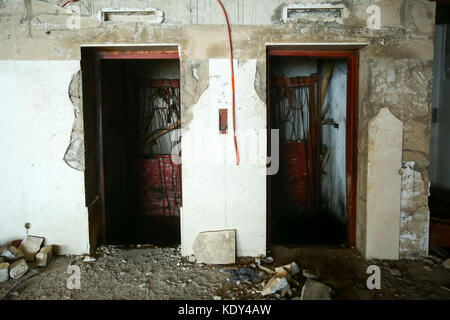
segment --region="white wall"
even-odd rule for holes
[[[266,114],[265,103],[261,101],[254,88],[256,69],[256,59],[235,61],[236,107],[236,128],[242,132],[237,138],[241,161],[240,165],[236,167],[232,130],[230,76],[230,64],[228,59],[210,59],[209,64],[209,85],[196,104],[192,107],[193,117],[187,129],[182,128],[182,169],[183,207],[181,215],[181,230],[182,252],[184,256],[193,254],[193,244],[198,232],[228,229],[236,229],[237,256],[257,256],[266,254],[266,166],[264,160],[266,156]],[[228,134],[219,134],[219,109],[228,107]],[[252,143],[245,140],[250,136],[244,133],[248,129],[255,139]],[[256,160],[257,153],[261,161]]]
[[[31,223],[30,234],[46,237],[46,243],[59,246],[58,252],[62,254],[80,254],[89,252],[87,209],[84,202],[84,173],[70,168],[63,160],[64,154],[68,146],[74,118],[74,108],[67,94],[72,75],[80,69],[80,61],[0,61],[0,237],[0,246],[14,239],[22,238],[26,235],[25,222]]]

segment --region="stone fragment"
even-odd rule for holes
[[[37,266],[45,266],[51,261],[52,257],[52,246],[45,246],[47,247],[43,247],[36,255],[36,258]]]
[[[289,287],[288,281],[287,281],[286,277],[280,277],[276,275],[274,275],[268,282],[264,288],[261,292],[262,296],[273,294],[278,291],[281,290],[286,287]]]
[[[193,263],[197,262],[196,261],[196,260],[195,256],[191,255],[187,257],[188,261],[188,262]]]
[[[316,281],[309,278],[308,278],[305,283],[302,289],[301,296],[301,300],[331,300],[331,288],[321,283]]]
[[[447,269],[450,269],[450,258],[446,260],[442,263],[442,266]]]
[[[223,299],[219,296],[214,296],[213,299],[216,300],[220,300]]]
[[[222,230],[218,231],[211,231],[198,233],[193,246],[194,254],[197,260],[197,263],[214,264],[235,264],[236,256],[236,230]]]
[[[43,243],[44,239],[45,238],[34,236],[27,236],[25,240],[23,241],[19,247],[19,249],[23,252],[26,261],[34,261],[36,255],[39,251]]]
[[[11,245],[4,249],[3,249],[0,255],[8,260],[13,261],[17,260],[24,257],[24,256],[23,252],[19,249],[12,245]]]
[[[1,283],[8,280],[9,278],[9,263],[0,263],[0,283]]]
[[[28,266],[25,260],[26,259],[21,258],[23,259],[18,260],[10,265],[10,277],[14,279],[18,279],[24,275],[28,270]]]

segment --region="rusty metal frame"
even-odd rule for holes
[[[267,92],[266,100],[267,106],[267,110],[268,146],[267,151],[269,156],[271,151],[270,144],[270,89],[271,85],[270,76],[270,57],[275,56],[289,56],[306,57],[320,59],[332,59],[345,58],[347,61],[347,93],[346,116],[346,192],[347,234],[347,245],[353,248],[356,244],[356,207],[357,185],[357,173],[358,109],[359,58],[359,52],[356,50],[301,50],[277,48],[278,49],[268,48],[266,56]],[[271,244],[270,231],[270,177],[267,176],[266,184],[267,186],[267,242]]]

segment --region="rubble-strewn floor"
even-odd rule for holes
[[[181,258],[179,249],[171,248],[141,248],[127,249],[110,246],[106,246],[98,249],[93,262],[84,262],[83,256],[71,256],[55,257],[49,266],[39,269],[41,273],[20,285],[9,295],[7,299],[213,299],[214,295],[226,299],[276,299],[281,297],[277,294],[262,298],[259,292],[262,288],[262,282],[266,282],[271,277],[263,271],[254,281],[244,281],[238,284],[229,282],[229,270],[235,268],[252,268],[253,259],[239,259],[241,264],[234,266],[213,266],[192,264]],[[295,261],[301,269],[307,269],[320,275],[318,280],[332,288],[332,299],[450,299],[450,270],[444,268],[436,258],[411,261],[364,261],[355,249],[345,249],[334,247],[298,247],[292,248],[277,246],[270,251],[275,261],[265,266],[272,269]],[[381,290],[370,290],[366,289],[367,267],[373,263],[381,267]],[[72,264],[80,266],[81,274],[81,289],[67,289],[66,284],[70,275],[66,273],[67,267]],[[18,280],[9,280],[0,284],[0,299],[13,285],[29,276],[30,272]],[[301,286],[306,279],[300,274],[295,277]],[[301,288],[293,288],[293,297],[300,295]]]

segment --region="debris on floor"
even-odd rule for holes
[[[20,244],[19,248],[23,253],[26,261],[29,262],[35,261],[35,257],[36,255],[39,251],[44,241],[44,238],[40,237],[32,236],[27,236],[24,241]]]
[[[237,283],[238,281],[242,282],[247,281],[252,281],[258,277],[259,275],[260,274],[248,268],[240,268],[238,269],[232,270],[228,270],[232,275],[229,279],[230,282]]]
[[[272,247],[271,254],[273,261],[263,262],[264,258],[238,257],[235,265],[191,264],[181,254],[181,249],[176,247],[118,246],[107,245],[97,248],[91,256],[54,256],[46,267],[33,269],[37,262],[27,264],[31,269],[18,280],[11,279],[0,284],[0,298],[9,292],[8,299],[121,299],[232,300],[283,300],[334,299],[450,299],[450,273],[440,263],[431,265],[425,258],[412,261],[365,261],[355,249],[331,248],[300,248]],[[367,267],[374,264],[381,266],[382,290],[369,290],[366,285],[367,277]],[[72,290],[66,287],[68,277],[67,268],[76,265],[81,269],[81,290]],[[401,276],[393,276],[388,269],[401,271]],[[0,278],[4,275],[6,266],[0,265]],[[423,266],[431,266],[434,272],[424,272]],[[29,279],[37,269],[42,275]],[[19,284],[26,280],[27,286]]]
[[[302,289],[301,294],[301,300],[331,300],[330,293],[331,295],[331,288],[321,283],[316,281],[309,278],[308,278],[305,283]]]
[[[23,240],[14,240],[9,244],[0,248],[0,283],[8,281],[10,278],[16,280],[22,278],[31,269],[35,273],[37,267],[43,267],[48,265],[52,258],[53,246],[48,246],[42,247],[45,241],[45,237],[28,236]]]

